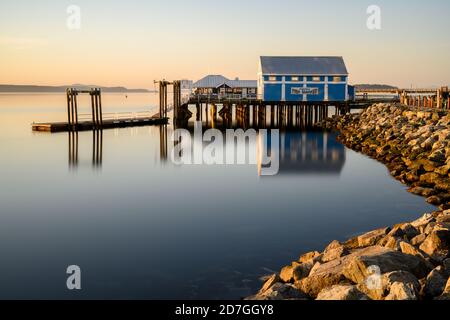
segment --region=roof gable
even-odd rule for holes
[[[262,56],[261,59],[262,74],[289,75],[348,75],[348,72],[342,57],[298,57],[280,56],[276,57]]]

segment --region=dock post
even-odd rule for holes
[[[68,123],[69,129],[71,126],[71,89],[66,89],[67,105],[67,111]]]
[[[98,97],[99,113],[100,127],[103,128],[103,118],[102,109],[101,94],[101,90],[102,89],[98,88]]]
[[[92,90],[91,89],[90,95],[91,99],[91,103],[92,117],[93,125],[95,128],[96,124],[95,109],[95,107],[94,94]]]
[[[98,94],[97,89],[94,89],[94,93],[95,109],[95,115],[96,121],[95,125],[97,129],[99,126],[99,109],[98,98]]]

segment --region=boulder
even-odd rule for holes
[[[388,295],[391,290],[392,285],[395,283],[404,283],[413,288],[417,296],[420,290],[420,284],[418,280],[414,275],[409,272],[403,271],[395,271],[380,275],[374,275],[380,277],[371,283],[367,281],[362,283],[358,285],[358,288],[372,299],[375,300],[382,300]]]
[[[435,221],[435,219],[433,215],[429,213],[428,213],[426,214],[425,214],[420,218],[412,222],[411,221],[411,225],[417,229],[426,225],[431,222]]]
[[[253,296],[246,298],[246,300],[257,300],[261,301],[268,300],[306,300],[309,298],[305,294],[300,291],[291,284],[275,283],[266,290],[264,291],[261,290],[259,293]]]
[[[288,283],[292,281],[293,281],[293,272],[294,268],[291,264],[290,266],[287,266],[283,267],[280,273],[280,277],[282,281]]]
[[[419,235],[415,237],[412,239],[411,240],[411,244],[415,246],[419,246],[424,242],[427,237],[427,235],[425,234],[419,234]]]
[[[334,241],[326,248],[324,252],[321,260],[325,263],[339,258],[348,254],[349,254],[349,250],[343,245],[340,243],[336,241]]]
[[[425,240],[420,246],[419,248],[424,252],[430,256],[437,261],[442,261],[447,257],[449,252],[450,236],[450,230],[435,230],[430,233]]]
[[[420,186],[427,186],[432,187],[439,181],[440,177],[439,175],[433,172],[428,172],[430,173],[426,173],[420,176],[420,182],[423,184]]]
[[[446,165],[439,167],[437,169],[436,168],[434,172],[442,176],[447,177],[450,172],[450,164],[446,164]]]
[[[296,287],[310,296],[315,297],[324,289],[338,284],[346,279],[342,273],[344,266],[357,256],[363,254],[368,254],[379,251],[379,247],[369,247],[364,249],[358,249],[351,254],[322,264],[316,263],[312,269],[308,277],[295,282]]]
[[[292,275],[294,283],[295,282],[307,277],[310,273],[314,265],[315,264],[313,260],[304,263],[296,264],[298,263],[293,263],[293,270]]]
[[[367,300],[369,299],[365,294],[358,290],[356,286],[352,285],[336,285],[331,287],[323,289],[318,295],[316,300],[331,300],[335,301],[342,300]]]
[[[299,259],[298,261],[301,263],[308,262],[311,260],[319,258],[322,255],[317,251],[313,251],[302,255]]]
[[[407,239],[411,239],[418,235],[419,231],[409,223],[405,223],[405,224],[396,225],[388,234],[388,236],[397,237],[406,237]]]
[[[364,253],[354,257],[350,262],[345,265],[342,272],[344,276],[355,283],[361,283],[367,280],[373,273],[371,270],[374,267],[378,268],[380,274],[382,274],[394,271],[407,271],[419,278],[425,277],[429,273],[429,268],[426,261],[420,257],[409,255],[383,247],[375,246],[372,252]]]
[[[404,241],[401,241],[400,244],[400,248],[402,253],[408,254],[410,255],[417,256],[424,259],[426,258],[425,255],[412,245]]]
[[[420,196],[428,197],[436,194],[436,191],[432,188],[426,188],[424,187],[417,186],[413,187],[410,187],[412,188],[408,189],[409,192]]]
[[[444,275],[443,268],[441,265],[430,272],[426,279],[425,285],[422,289],[422,295],[432,298],[439,296],[443,293],[446,286],[447,279]]]
[[[365,247],[372,246],[378,243],[381,239],[387,235],[387,233],[391,231],[390,228],[381,228],[383,229],[378,229],[364,234],[357,237],[359,247]]]
[[[381,245],[387,248],[389,248],[393,250],[400,251],[400,245],[401,239],[391,236],[387,236],[379,242],[379,245]]]
[[[281,281],[280,277],[276,274],[274,274],[268,278],[265,282],[261,290],[263,292],[265,292],[266,291],[276,283],[281,282]]]
[[[410,284],[405,283],[401,282],[396,282],[391,285],[390,293],[386,296],[385,300],[418,300],[418,297],[412,285]]]

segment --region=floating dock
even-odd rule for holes
[[[84,131],[109,129],[116,128],[155,125],[163,125],[168,123],[167,108],[156,114],[152,115],[148,112],[104,113],[102,112],[101,93],[100,89],[96,88],[88,90],[79,90],[72,88],[66,89],[67,103],[67,122],[32,123],[32,131],[49,132],[61,132]],[[78,114],[78,100],[77,98],[79,94],[89,94],[91,98],[91,107],[92,113],[86,115]]]
[[[88,131],[98,129],[98,126],[92,121],[81,121],[74,126],[66,122],[42,123],[32,123],[32,131],[55,132],[82,131]],[[152,117],[140,117],[138,118],[127,118],[115,120],[103,120],[103,125],[102,123],[101,129],[107,129],[129,127],[143,126],[154,125],[162,125],[168,123],[168,118]]]

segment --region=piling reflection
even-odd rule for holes
[[[103,156],[103,130],[93,130],[92,133],[92,168],[99,168],[102,166]],[[69,151],[68,153],[69,169],[76,169],[79,165],[79,133],[76,131],[68,131],[68,147]]]
[[[68,155],[69,163],[69,168],[73,168],[77,166],[78,164],[78,132],[70,131],[68,133],[68,147],[69,151]]]

